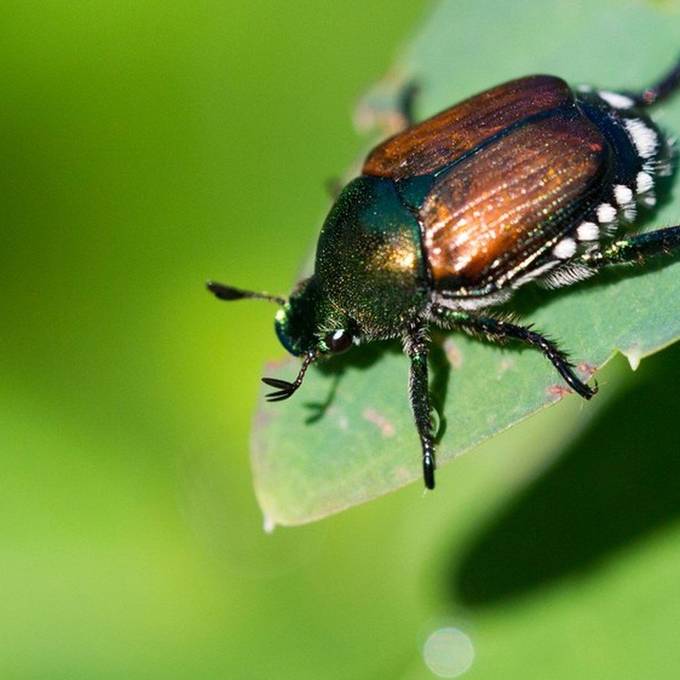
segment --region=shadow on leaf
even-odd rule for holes
[[[305,424],[312,425],[320,421],[332,405],[342,380],[342,375],[350,368],[366,369],[371,366],[387,353],[403,354],[398,342],[382,342],[358,347],[345,354],[333,357],[317,366],[321,372],[332,377],[327,395],[323,402],[307,402],[303,405],[311,412],[306,419]],[[430,389],[433,408],[437,411],[440,420],[437,432],[437,442],[443,437],[446,429],[446,420],[443,416],[451,367],[442,346],[446,336],[438,334],[431,346],[430,357],[430,366],[431,372]],[[408,360],[404,356],[404,381],[408,379]]]
[[[591,570],[617,552],[680,517],[680,430],[677,425],[677,386],[680,379],[680,344],[646,361],[637,379],[625,389],[544,475],[533,482],[509,503],[492,522],[475,537],[462,556],[458,553],[448,572],[448,587],[452,600],[470,607],[493,606],[553,584],[563,578]]]

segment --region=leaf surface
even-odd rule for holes
[[[678,57],[677,28],[680,17],[677,4],[623,3],[611,0],[596,3],[550,2],[479,3],[469,0],[441,3],[419,29],[390,76],[365,97],[362,112],[373,111],[398,95],[398,83],[417,82],[419,90],[415,111],[420,119],[503,80],[533,73],[550,73],[564,77],[571,84],[587,83],[609,89],[635,90],[653,82]],[[288,401],[269,405],[261,397],[253,428],[252,461],[257,496],[269,523],[291,525],[312,521],[386,493],[421,478],[420,449],[407,398],[408,362],[396,345],[365,347],[309,371],[301,391]],[[632,364],[680,338],[680,264],[667,260],[636,269],[627,268],[603,273],[595,279],[560,291],[522,290],[515,303],[524,321],[557,338],[585,377],[620,350]],[[439,337],[432,354],[431,386],[444,431],[437,451],[440,468],[457,455],[565,396],[564,387],[551,365],[539,353],[514,347],[502,349],[457,335]],[[680,208],[672,187],[664,202],[637,225],[646,230],[680,223]],[[679,96],[657,108],[654,117],[662,127],[680,133],[680,100]],[[264,375],[291,380],[297,372],[298,361],[265,367]],[[517,36],[533,35],[531,42]]]

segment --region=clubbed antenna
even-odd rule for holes
[[[318,354],[314,352],[309,352],[305,357],[298,375],[294,382],[290,382],[273,378],[263,378],[262,382],[279,390],[266,395],[267,400],[271,402],[280,401],[287,399],[292,396],[302,383],[304,376],[309,365],[317,358]]]
[[[282,306],[286,304],[286,299],[263,292],[247,291],[216,282],[208,281],[206,285],[207,289],[215,295],[219,299],[229,301],[243,299],[247,298],[262,299],[270,301]]]

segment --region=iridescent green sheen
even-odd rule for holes
[[[416,316],[428,298],[427,276],[420,241],[420,227],[415,217],[403,204],[392,180],[362,176],[354,180],[344,188],[324,223],[318,242],[314,275],[300,285],[277,318],[277,333],[288,350],[300,354],[317,347],[327,333],[342,328],[348,329],[365,340],[401,336],[405,323]]]

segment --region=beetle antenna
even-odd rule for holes
[[[272,392],[266,395],[267,401],[272,402],[281,401],[287,399],[293,395],[295,391],[299,388],[303,381],[304,376],[310,364],[317,359],[318,353],[314,352],[309,352],[305,357],[297,377],[294,382],[290,382],[273,378],[262,378],[262,382],[272,387],[277,388],[278,391]]]
[[[207,289],[215,295],[219,299],[229,301],[243,299],[247,298],[262,299],[270,301],[282,306],[286,304],[286,300],[281,297],[262,292],[247,291],[209,280],[206,284]]]

